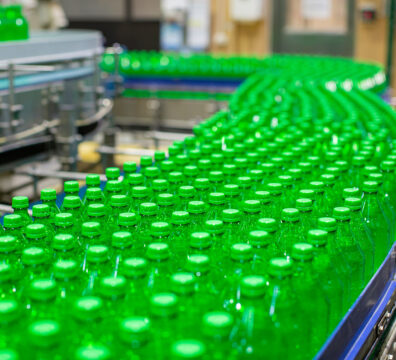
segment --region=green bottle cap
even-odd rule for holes
[[[29,201],[28,197],[24,196],[16,196],[12,198],[12,208],[15,209],[27,209],[29,206]]]
[[[173,194],[168,193],[158,194],[157,201],[159,206],[171,206],[175,204],[175,198]]]
[[[193,274],[180,272],[180,273],[173,274],[171,277],[171,289],[175,294],[179,296],[182,295],[190,295],[194,293],[195,289],[195,277]]]
[[[58,322],[50,320],[43,320],[39,321],[36,321],[30,324],[28,328],[29,341],[35,346],[41,348],[51,348],[61,341],[60,334],[61,336],[60,330],[60,326]]]
[[[126,279],[122,276],[118,275],[117,277],[109,276],[110,277],[105,277],[100,280],[100,285],[99,287],[101,296],[105,298],[112,298],[125,296],[127,288],[127,283]]]
[[[92,321],[96,320],[102,317],[103,306],[103,302],[101,298],[97,297],[85,296],[87,297],[82,297],[76,300],[74,304],[72,313],[74,317],[81,321],[85,322]]]
[[[123,169],[124,173],[129,173],[127,174],[135,173],[137,169],[137,165],[136,162],[130,161],[128,161],[123,163]]]
[[[278,227],[277,221],[275,219],[271,218],[260,218],[257,224],[259,229],[264,230],[270,233],[277,231]]]
[[[333,185],[334,185],[336,181],[336,177],[332,174],[324,174],[320,175],[320,177],[323,182],[326,186]]]
[[[280,183],[268,183],[267,185],[267,189],[273,197],[274,196],[278,196],[282,194],[282,184]]]
[[[205,355],[206,351],[206,347],[201,341],[193,339],[187,339],[185,340],[181,340],[177,341],[172,344],[172,359],[202,359]]]
[[[130,317],[122,320],[120,326],[120,334],[121,338],[124,342],[133,344],[145,342],[149,339],[150,335],[151,328],[151,324],[150,320],[146,317],[142,317],[134,316],[135,317]]]
[[[206,221],[205,222],[205,229],[208,233],[216,235],[223,234],[225,230],[224,229],[224,225],[223,221],[219,220],[208,220]]]
[[[282,214],[281,215],[282,221],[291,222],[296,222],[300,220],[300,213],[298,209],[294,208],[286,208],[282,210]]]
[[[13,299],[1,299],[0,302],[0,322],[3,326],[7,326],[7,324],[8,324],[15,321],[16,320],[20,317],[20,311],[18,303]]]
[[[126,180],[130,187],[131,186],[133,187],[138,186],[142,186],[144,182],[144,176],[140,173],[132,173],[127,176]]]
[[[0,236],[0,252],[3,253],[9,253],[15,251],[18,247],[18,245],[17,238],[13,236],[9,235],[4,235],[6,236]]]
[[[341,172],[344,172],[348,170],[349,166],[348,162],[344,160],[336,160],[334,164],[339,168]]]
[[[106,190],[110,192],[121,192],[122,190],[122,182],[118,180],[108,180],[106,184]]]
[[[180,167],[183,167],[187,165],[189,160],[187,156],[183,154],[179,154],[175,156],[174,159],[175,164]]]
[[[255,192],[255,198],[259,200],[261,204],[269,204],[271,201],[271,195],[269,191],[261,190]]]
[[[371,181],[376,181],[379,185],[380,187],[383,183],[384,177],[382,173],[372,173],[368,174],[368,179]]]
[[[263,180],[264,176],[264,172],[262,170],[258,169],[254,169],[249,172],[249,175],[253,181],[258,182]]]
[[[154,191],[159,192],[164,192],[168,190],[169,184],[167,180],[163,179],[155,179],[154,181],[153,179],[152,187]]]
[[[184,211],[174,211],[171,216],[171,223],[177,225],[185,225],[190,223],[190,216],[188,212]]]
[[[261,209],[261,204],[259,200],[247,200],[243,202],[243,211],[247,213],[259,213]]]
[[[99,222],[86,222],[82,224],[81,233],[82,236],[91,237],[95,237],[100,235],[101,233],[101,226]]]
[[[351,188],[344,188],[343,191],[343,197],[344,199],[348,197],[358,197],[360,193],[360,191],[358,187],[355,187]]]
[[[374,173],[378,173],[379,170],[377,166],[370,165],[366,165],[365,167],[364,165],[363,173],[364,175],[369,176],[369,174]]]
[[[237,166],[236,168],[235,164],[224,164],[222,167],[222,172],[224,175],[234,177],[237,172]]]
[[[169,259],[170,255],[169,245],[165,243],[152,243],[148,245],[146,255],[148,259],[155,261],[165,260]]]
[[[162,171],[170,173],[171,172],[174,170],[174,162],[170,160],[164,160],[161,165],[161,167]]]
[[[109,250],[107,246],[101,245],[92,245],[88,247],[87,252],[87,261],[91,263],[103,263],[109,260]]]
[[[150,231],[152,235],[153,236],[157,237],[164,236],[169,236],[171,232],[171,225],[167,222],[153,222],[151,225],[151,227]]]
[[[242,278],[241,285],[241,295],[244,297],[252,298],[265,296],[264,295],[266,291],[266,282],[264,277],[263,276],[253,275],[249,275],[251,276],[246,276]]]
[[[101,182],[100,177],[100,175],[96,174],[88,174],[86,177],[86,185],[89,187],[99,187]]]
[[[366,158],[362,156],[353,156],[352,159],[352,164],[357,167],[363,167],[365,162],[366,162]]]
[[[0,360],[17,360],[19,359],[19,355],[14,350],[8,349],[1,349],[0,352]]]
[[[249,244],[255,247],[264,246],[266,246],[270,244],[271,240],[271,238],[268,232],[263,230],[254,230],[249,232],[248,239]]]
[[[305,198],[301,198],[296,200],[296,208],[301,212],[307,212],[312,211],[313,207],[313,202],[311,199]]]
[[[65,197],[63,201],[63,207],[67,209],[76,209],[80,207],[81,203],[80,198],[77,196],[73,196],[69,195]]]
[[[133,226],[137,224],[137,216],[135,213],[129,212],[125,212],[127,213],[123,213],[119,214],[118,219],[118,225],[124,226],[126,227]]]
[[[47,234],[47,231],[45,225],[41,224],[31,224],[27,226],[26,226],[25,230],[26,236],[28,239],[38,239],[45,238]]]
[[[55,281],[51,279],[36,279],[38,280],[34,280],[30,283],[29,290],[29,294],[30,298],[36,301],[46,301],[54,299],[56,297],[57,289]]]
[[[165,160],[166,159],[166,155],[164,151],[162,151],[156,150],[154,154],[154,158],[155,162],[160,162]]]
[[[183,181],[183,174],[181,172],[177,172],[175,171],[170,173],[168,179],[169,183],[172,183],[176,184],[184,182]]]
[[[206,206],[205,202],[201,201],[190,201],[187,206],[187,209],[190,214],[202,214],[206,212]]]
[[[267,175],[271,174],[275,172],[275,165],[272,163],[261,163],[260,166],[259,166],[262,171]]]
[[[336,220],[349,220],[351,216],[350,211],[351,210],[347,207],[335,207],[333,210],[333,215]]]
[[[106,347],[102,345],[93,344],[88,346],[81,347],[76,350],[75,356],[76,360],[110,360],[112,357],[109,349]]]
[[[209,179],[205,178],[196,178],[194,181],[194,186],[197,190],[201,191],[205,191],[209,189],[210,185]]]
[[[132,188],[132,197],[135,198],[143,198],[148,196],[148,188],[143,186],[136,186]]]
[[[33,215],[34,218],[38,218],[49,217],[50,213],[50,209],[48,205],[44,204],[37,204],[32,207],[32,211]]]
[[[146,216],[153,216],[157,214],[159,209],[158,210],[158,205],[154,203],[146,202],[148,203],[142,203],[140,206],[140,214]]]
[[[215,312],[210,312],[205,314],[203,318],[203,332],[206,336],[215,337],[219,336],[228,338],[232,330],[234,319],[232,315],[226,312],[220,311]]]
[[[333,232],[336,231],[337,227],[336,219],[331,217],[323,217],[318,219],[318,225],[319,229],[324,230],[329,232]]]
[[[378,182],[374,181],[365,181],[363,184],[363,191],[367,193],[377,193],[378,191],[379,186]]]
[[[76,261],[72,260],[60,260],[55,263],[54,268],[54,275],[57,280],[62,280],[76,278],[79,270],[79,266]]]
[[[49,201],[56,200],[57,195],[55,189],[48,188],[44,188],[46,189],[42,189],[40,195],[40,199],[43,201]]]
[[[77,193],[79,192],[79,185],[78,181],[77,181],[71,180],[73,181],[68,181],[64,182],[64,192],[68,194]]]
[[[193,165],[188,165],[184,167],[183,171],[184,175],[191,177],[196,177],[198,174],[198,167],[197,167]]]
[[[53,239],[52,245],[53,249],[60,251],[67,251],[72,249],[75,248],[76,242],[75,238],[73,235],[69,234],[56,234]]]
[[[99,203],[103,201],[103,195],[102,190],[98,187],[94,187],[92,188],[88,188],[86,192],[86,199],[92,201],[96,201]]]
[[[115,208],[120,207],[124,207],[128,205],[128,199],[126,195],[112,195],[110,199],[110,205]]]
[[[23,250],[22,255],[22,263],[25,265],[37,265],[45,263],[47,259],[45,250],[44,249],[37,247],[31,247]]]
[[[396,167],[396,162],[394,161],[386,160],[381,162],[381,169],[384,171],[394,171]]]
[[[151,156],[141,156],[140,161],[140,166],[145,168],[151,166],[153,162],[153,160]]]
[[[107,169],[106,167],[105,173],[107,180],[118,180],[118,179],[120,176],[120,169],[116,167],[108,167]]]
[[[293,260],[304,261],[311,261],[313,258],[313,247],[311,244],[305,243],[297,243],[293,245],[293,246],[291,255]]]
[[[1,265],[0,263],[0,283],[4,283],[14,279],[16,274],[15,273],[14,269],[10,265],[6,263],[2,263]]]
[[[361,209],[362,207],[362,203],[363,203],[361,198],[352,197],[349,197],[345,198],[345,206],[349,208],[352,211],[357,211]]]
[[[325,183],[322,181],[313,181],[309,183],[310,187],[316,192],[314,193],[323,193],[324,191]]]
[[[158,167],[152,166],[150,166],[145,169],[145,176],[148,178],[155,178],[159,176],[160,174],[160,169]]]
[[[209,204],[214,205],[221,205],[225,204],[226,199],[224,193],[216,192],[212,192],[214,193],[210,193],[209,196],[208,200]]]
[[[180,186],[178,191],[179,197],[184,198],[190,198],[194,197],[196,192],[194,187],[192,186]]]
[[[248,176],[241,176],[237,178],[237,181],[236,181],[240,188],[245,189],[247,189],[251,187],[252,183],[252,178]]]
[[[311,189],[303,189],[299,190],[299,197],[301,198],[314,200],[315,198],[315,191]]]
[[[208,272],[210,268],[210,261],[208,256],[206,255],[197,254],[193,254],[189,256],[187,260],[186,269],[197,275],[199,274],[197,273],[202,274]]]
[[[240,243],[238,244],[233,244],[231,247],[231,259],[235,260],[236,261],[248,261],[252,260],[253,256],[252,246],[248,244]]]
[[[3,219],[4,227],[7,228],[18,228],[22,226],[23,226],[23,220],[21,216],[22,215],[16,214],[7,214],[9,215],[5,215]]]
[[[116,248],[122,249],[127,248],[131,246],[133,241],[131,233],[126,231],[117,231],[112,234],[112,246]]]
[[[324,230],[317,229],[313,229],[308,231],[308,235],[307,238],[309,242],[310,243],[316,246],[322,246],[326,244],[327,242],[328,232]]]
[[[270,260],[268,268],[268,272],[271,276],[276,277],[282,277],[280,278],[286,277],[291,275],[293,269],[292,262],[287,260],[286,258],[274,258]]]
[[[224,180],[224,175],[222,171],[210,171],[209,174],[208,179],[209,177],[209,181],[214,182],[223,182]]]
[[[131,258],[125,259],[122,263],[122,267],[121,267],[123,275],[129,278],[130,277],[134,278],[135,277],[142,277],[146,275],[147,273],[147,260],[143,258],[134,257],[136,258]]]
[[[211,237],[209,233],[207,232],[193,232],[190,236],[190,245],[192,248],[199,249],[204,249],[209,248],[212,244]]]
[[[233,223],[241,221],[241,213],[239,210],[235,209],[224,209],[222,212],[222,219],[224,223]]]
[[[161,317],[166,317],[171,316],[176,314],[178,310],[178,299],[176,295],[172,293],[159,293],[152,296],[150,300],[150,305],[151,313],[156,316]]]
[[[89,204],[87,208],[87,215],[90,217],[104,217],[106,214],[106,208],[104,204]]]
[[[279,183],[281,183],[283,187],[290,187],[292,186],[294,181],[292,177],[293,176],[287,175],[279,175],[278,178]]]
[[[225,184],[223,188],[223,192],[227,197],[230,196],[236,196],[240,194],[240,189],[238,185],[234,184]]]
[[[212,164],[211,160],[207,159],[199,159],[197,165],[199,170],[202,171],[209,171],[211,169],[212,165]]]

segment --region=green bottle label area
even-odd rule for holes
[[[193,128],[193,135],[172,144],[166,153],[157,151],[154,157],[144,156],[139,163],[126,162],[121,170],[114,167],[106,169],[107,182],[102,190],[97,174],[87,176],[87,191],[80,200],[78,182],[66,181],[63,203],[57,204],[54,190],[44,189],[41,195],[42,205],[34,205],[32,219],[28,213],[29,200],[23,196],[13,197],[14,214],[6,215],[0,233],[0,357],[14,359],[202,359],[206,360],[269,359],[310,359],[314,357],[381,265],[394,243],[396,218],[396,128],[395,113],[376,93],[383,87],[382,70],[376,66],[355,63],[349,60],[301,56],[275,56],[264,60],[232,58],[227,60],[205,55],[181,59],[174,55],[135,52],[122,59],[125,69],[132,68],[142,74],[192,74],[199,67],[201,74],[250,75],[230,97],[228,110],[222,110]]]

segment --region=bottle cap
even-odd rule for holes
[[[128,199],[126,195],[112,195],[110,199],[110,205],[113,207],[124,207],[128,206]]]
[[[63,201],[63,207],[67,209],[76,209],[80,207],[81,203],[80,198],[77,196],[68,195],[67,197],[66,195]]]
[[[152,166],[150,166],[145,169],[145,176],[148,178],[155,178],[159,176],[160,174],[160,169],[158,167]]]
[[[267,189],[273,197],[274,196],[278,196],[282,194],[282,185],[281,183],[277,183],[273,182],[275,183],[268,183],[267,185]]]
[[[297,243],[293,245],[293,246],[291,255],[293,260],[305,261],[309,261],[313,259],[313,247],[311,244],[305,243]]]
[[[119,275],[116,277],[111,276],[107,277],[101,278],[99,287],[101,296],[107,298],[120,297],[125,296],[126,293],[127,283],[126,279],[122,276]]]
[[[352,188],[344,188],[343,191],[343,197],[344,199],[348,197],[359,197],[360,191],[358,187],[354,187]]]
[[[159,209],[158,210],[158,205],[154,203],[146,202],[148,203],[142,203],[140,206],[140,214],[146,216],[153,216],[157,214]]]
[[[78,348],[75,354],[75,356],[76,360],[110,360],[111,358],[111,354],[108,348],[102,345],[92,344],[91,345]]]
[[[208,256],[206,255],[197,254],[193,254],[188,257],[186,266],[187,270],[192,272],[195,274],[200,273],[200,274],[208,272],[210,267],[210,261]]]
[[[279,175],[278,178],[279,183],[281,183],[283,187],[291,187],[293,184],[293,180],[292,176],[288,175]]]
[[[271,195],[269,191],[261,190],[255,192],[255,198],[259,200],[261,203],[262,204],[269,204],[271,201]]]
[[[130,187],[141,186],[143,185],[144,181],[144,176],[140,173],[133,173],[128,175],[126,179],[126,180]]]
[[[261,209],[261,204],[259,200],[247,200],[243,202],[243,211],[247,213],[259,213]]]
[[[276,220],[272,218],[260,218],[257,223],[258,227],[260,230],[264,230],[270,233],[273,232],[277,231],[278,225]]]
[[[64,192],[67,193],[78,193],[79,191],[79,185],[78,181],[77,181],[71,180],[73,181],[68,181],[64,182]]]
[[[367,193],[374,193],[378,192],[379,185],[378,182],[374,181],[365,181],[363,184],[363,191]]]
[[[151,313],[156,316],[161,317],[166,317],[171,316],[176,314],[178,310],[178,299],[176,295],[172,293],[159,293],[152,296],[150,300],[150,305]]]
[[[170,173],[168,179],[169,183],[173,183],[175,184],[182,183],[183,181],[183,174],[181,172],[175,171]]]
[[[192,186],[180,186],[178,191],[179,197],[184,198],[190,198],[194,197],[194,196],[196,192],[194,187]]]
[[[205,229],[208,233],[217,235],[220,234],[224,233],[224,225],[223,221],[219,220],[209,220],[205,221]]]
[[[384,184],[383,183],[383,181],[384,177],[382,173],[371,173],[369,174],[368,175],[368,179],[371,181],[375,181],[380,185]]]
[[[249,176],[254,180],[252,181],[258,182],[262,181],[264,177],[264,172],[262,170],[258,169],[254,169],[249,172]]]
[[[167,180],[163,179],[155,179],[154,181],[153,179],[152,186],[153,190],[157,192],[164,192],[168,190],[169,184]]]
[[[184,154],[179,154],[175,156],[174,159],[175,164],[179,167],[183,167],[187,165],[189,160],[187,156]]]
[[[199,170],[200,169],[202,171],[209,171],[211,169],[212,165],[212,164],[211,160],[207,159],[199,159],[197,165]]]
[[[34,223],[36,224],[30,224],[26,226],[25,230],[26,236],[28,239],[32,239],[45,238],[47,234],[47,231],[45,226],[46,225]]]
[[[351,210],[347,207],[335,207],[333,210],[333,215],[336,220],[349,220],[351,216],[350,211]]]
[[[209,174],[208,179],[209,177],[209,181],[214,182],[223,182],[224,180],[224,175],[222,171],[210,171]]]
[[[317,246],[322,246],[326,244],[327,242],[328,232],[325,230],[315,229],[313,229],[308,231],[308,234],[307,238],[309,242],[310,243]]]
[[[57,290],[55,281],[51,279],[36,279],[31,282],[29,288],[29,294],[30,298],[36,301],[47,301],[55,298],[56,296]]]
[[[272,258],[269,263],[268,270],[268,272],[271,276],[276,277],[286,277],[291,275],[292,273],[292,262],[287,260],[286,258]]]
[[[103,195],[102,190],[98,187],[91,187],[93,188],[88,188],[86,191],[86,199],[92,201],[90,200],[95,201],[99,203],[103,201]]]
[[[132,188],[132,197],[135,198],[143,198],[148,196],[148,188],[143,186],[136,186]]]
[[[174,162],[170,160],[165,160],[161,163],[161,167],[162,171],[166,172],[170,173],[169,172],[173,171],[174,167]]]
[[[82,225],[81,231],[81,235],[83,236],[90,237],[95,237],[100,235],[101,233],[101,226],[99,222],[84,222]]]
[[[216,192],[212,192],[214,193],[210,193],[209,196],[208,200],[209,204],[214,205],[221,205],[225,204],[226,199],[224,193]]]
[[[316,192],[314,193],[323,193],[324,191],[325,183],[322,181],[313,181],[309,183],[311,188]]]
[[[22,215],[16,214],[7,214],[9,215],[5,215],[3,219],[4,227],[7,228],[18,228],[22,226],[23,226],[23,220],[21,216]]]
[[[264,295],[266,291],[266,282],[264,277],[263,276],[253,275],[249,275],[251,276],[246,276],[242,278],[241,285],[241,295],[245,297],[251,298],[260,297]]]
[[[56,200],[57,195],[55,189],[48,188],[44,188],[46,189],[42,189],[40,195],[40,199],[43,201],[49,201]]]
[[[5,236],[0,236],[0,252],[3,253],[9,253],[15,251],[18,247],[18,245],[17,238],[11,235],[3,235]]]
[[[118,179],[120,176],[120,169],[116,167],[108,167],[107,169],[106,167],[105,173],[107,180],[118,180]]]
[[[155,222],[151,224],[151,230],[150,228],[151,234],[151,235],[156,237],[165,236],[169,236],[171,231],[171,225],[167,222]]]
[[[299,197],[302,198],[314,200],[315,198],[315,191],[311,189],[303,189],[299,190]]]
[[[235,176],[236,172],[237,172],[237,168],[236,168],[235,164],[225,164],[222,166],[222,170],[223,174],[227,175],[228,176]]]
[[[12,208],[15,209],[27,209],[29,206],[29,201],[28,197],[24,196],[16,196],[12,198]]]
[[[106,185],[105,189],[110,192],[121,192],[122,190],[122,182],[118,180],[108,180],[106,184]]]
[[[91,217],[104,217],[106,214],[106,208],[104,204],[89,204],[87,208],[87,215]]]
[[[296,207],[299,211],[303,212],[307,212],[312,211],[313,206],[313,202],[311,199],[305,198],[300,198],[296,200]]]
[[[67,251],[72,249],[75,247],[76,243],[74,236],[70,234],[56,234],[53,239],[52,245],[53,249],[61,251]]]
[[[213,336],[213,337],[217,336],[228,337],[230,334],[233,326],[234,320],[233,316],[227,312],[219,311],[214,312],[210,312],[205,314],[203,318],[203,333],[207,336]]]
[[[154,154],[154,158],[155,162],[157,162],[164,161],[166,157],[166,155],[164,151],[156,150]]]
[[[156,261],[169,259],[170,255],[169,245],[165,243],[152,243],[148,245],[146,255],[148,259]]]
[[[336,219],[331,217],[323,217],[318,219],[318,225],[319,229],[329,231],[327,232],[332,232],[336,231],[337,227]]]
[[[42,348],[49,348],[60,342],[60,326],[58,322],[50,320],[43,320],[39,321],[36,321],[30,324],[28,328],[29,341],[37,347]]]
[[[189,295],[194,293],[195,289],[195,277],[193,274],[189,273],[180,272],[180,273],[173,274],[171,277],[171,290],[177,295]]]
[[[248,244],[242,243],[238,243],[240,244],[233,244],[231,247],[231,259],[232,259],[236,261],[248,261],[252,260],[253,256],[252,246]]]
[[[144,342],[148,340],[150,335],[151,328],[151,324],[150,320],[146,317],[142,317],[134,316],[135,317],[130,317],[122,320],[120,326],[120,330],[121,330],[120,334],[123,341],[127,343]]]
[[[184,340],[180,340],[173,343],[172,348],[172,359],[203,359],[206,352],[206,347],[201,341],[193,339],[188,339]]]
[[[37,204],[32,207],[32,211],[33,215],[34,218],[38,218],[49,217],[50,213],[50,209],[48,205],[44,204]]]
[[[151,166],[153,162],[153,160],[151,156],[141,156],[140,161],[140,166],[145,168]]]
[[[88,247],[87,252],[87,261],[91,263],[103,263],[109,260],[108,256],[109,254],[109,250],[107,246],[101,245],[92,245]]]
[[[135,173],[137,169],[137,165],[136,162],[130,161],[128,161],[123,163],[123,169],[124,173],[130,173],[128,174]]]
[[[184,167],[183,171],[184,175],[195,178],[198,174],[198,168],[194,165],[188,165]]]
[[[96,320],[102,316],[103,306],[103,302],[101,298],[97,297],[86,296],[80,298],[75,301],[73,310],[72,314],[78,319],[85,322]]]
[[[13,299],[9,299],[5,298],[7,299],[1,299],[0,302],[0,324],[2,324],[2,326],[7,326],[6,324],[12,322],[16,320],[20,317],[20,311],[18,303]],[[0,358],[1,360],[1,355]]]
[[[226,196],[236,196],[240,194],[240,189],[238,185],[234,184],[225,184],[223,188],[223,192],[225,195]]]
[[[209,248],[212,244],[211,235],[207,232],[193,232],[190,236],[190,247],[197,249],[204,249]]]
[[[173,194],[167,193],[161,193],[163,194],[159,194],[157,198],[158,205],[163,206],[170,206],[174,205],[175,201],[175,198]]]
[[[256,247],[261,246],[266,246],[271,242],[271,238],[268,232],[263,230],[254,230],[249,232],[248,238],[249,244]]]
[[[133,226],[137,224],[137,216],[135,213],[131,212],[125,212],[127,213],[123,213],[119,214],[118,219],[118,225],[124,226],[126,227]]]
[[[363,173],[364,175],[369,176],[369,174],[378,172],[378,170],[379,170],[377,166],[370,165],[366,165],[365,167],[364,165]]]
[[[147,273],[147,263],[146,259],[142,258],[134,257],[136,258],[129,258],[125,259],[122,263],[121,270],[122,268],[122,274],[127,277],[141,277],[146,275]]]
[[[202,214],[206,212],[206,206],[205,202],[201,201],[190,201],[187,206],[187,209],[190,214]]]
[[[0,283],[4,283],[9,281],[15,278],[15,274],[16,275],[14,270],[12,266],[6,263],[2,263],[1,265],[0,263]]]
[[[113,247],[123,249],[131,246],[133,241],[131,233],[126,231],[117,231],[112,234],[112,245]]]
[[[271,174],[275,172],[275,165],[272,163],[268,162],[266,163],[262,163],[260,164],[260,168],[266,175]]]
[[[72,260],[58,260],[54,265],[54,275],[57,280],[68,279],[70,279],[76,277],[78,273],[79,269],[79,267],[76,261]]]
[[[35,247],[31,247],[23,250],[22,255],[22,263],[25,265],[36,265],[43,264],[47,260],[46,253],[43,248]]]
[[[396,166],[396,162],[394,161],[386,160],[381,162],[381,169],[384,171],[392,171],[394,170]]]
[[[336,180],[335,176],[332,174],[323,174],[319,176],[321,177],[320,178],[326,186],[333,185],[335,184]]]
[[[252,181],[251,177],[247,176],[241,176],[237,178],[237,184],[238,184],[240,188],[246,189],[251,187],[252,183]]]
[[[281,215],[282,221],[291,222],[295,222],[299,221],[300,217],[300,213],[298,209],[294,208],[286,208],[282,210],[282,214]]]
[[[190,216],[188,212],[184,211],[174,211],[171,216],[171,223],[177,225],[185,225],[190,223]]]
[[[210,184],[209,179],[205,178],[196,178],[194,181],[194,186],[197,190],[202,191],[208,190],[210,186]]]
[[[100,175],[96,174],[88,174],[86,177],[86,185],[89,187],[99,187],[101,182],[100,177]]]

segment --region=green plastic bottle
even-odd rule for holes
[[[197,193],[197,200],[203,201],[207,203],[208,203],[209,192],[210,190],[210,183],[208,178],[200,177],[201,178],[196,178],[194,182],[194,188],[196,189]]]
[[[27,340],[28,344],[27,349],[29,349],[29,357],[33,359],[41,359],[46,360],[55,359],[57,355],[63,352],[61,344],[62,335],[61,326],[58,321],[54,321],[53,319],[43,319],[31,323],[28,328]]]
[[[117,167],[109,167],[105,169],[105,173],[107,181],[107,182],[112,181],[118,181],[120,177],[120,169]],[[106,184],[107,186],[107,183]]]
[[[174,360],[190,359],[199,360],[204,360],[206,353],[206,348],[204,344],[200,341],[195,339],[183,339],[177,341],[172,344],[171,351],[171,359]]]
[[[54,235],[54,221],[51,217],[50,207],[48,205],[44,204],[37,204],[32,207],[32,213],[34,220],[34,224],[41,224],[45,226],[45,229],[47,233],[48,238],[51,239]]]
[[[83,264],[83,271],[85,274],[85,280],[84,289],[82,293],[83,296],[90,296],[98,294],[99,290],[99,284],[98,283],[102,277],[110,275],[111,273],[112,266],[111,266],[109,250],[107,246],[103,245],[90,245],[86,251],[86,259]]]
[[[186,258],[188,250],[188,241],[185,240],[188,239],[191,232],[191,220],[188,212],[184,211],[176,211],[172,213],[170,221],[173,227],[172,232],[169,238],[170,249],[174,263],[176,268],[180,270]]]
[[[106,210],[110,210],[110,213],[108,216],[108,223],[107,227],[109,232],[111,233],[117,230],[117,222],[118,218],[121,213],[127,213],[129,209],[129,203],[128,199],[126,195],[113,195],[110,200],[110,209],[108,207]]]
[[[87,188],[84,199],[84,203],[82,217],[85,217],[88,206],[92,204],[105,204],[105,199],[102,190],[98,187]]]
[[[191,221],[191,227],[194,231],[195,230],[202,228],[206,218],[206,216],[208,209],[207,204],[201,201],[190,201],[187,205],[187,212],[189,213]]]
[[[300,214],[300,219],[303,233],[304,232],[305,233],[314,226],[313,206],[313,202],[311,199],[305,198],[298,198],[296,201],[296,208],[299,210]]]
[[[131,212],[127,212],[125,213],[121,213],[118,217],[117,223],[118,225],[118,229],[119,231],[128,232],[132,235],[133,239],[136,239],[136,236],[138,232],[137,224],[138,220],[138,218],[136,214]],[[144,247],[141,243],[134,240],[133,243],[132,250],[134,254],[134,255],[143,254],[144,252]]]
[[[261,213],[261,204],[260,200],[256,200],[255,199],[251,200],[245,200],[242,204],[242,211],[241,232],[247,233],[252,230],[256,228],[258,219],[262,216]]]
[[[169,183],[167,180],[163,179],[156,179],[153,181],[152,188],[152,194],[150,198],[150,201],[153,202],[157,202],[160,194],[165,193],[168,191],[169,191]]]
[[[16,196],[12,198],[12,207],[14,211],[14,214],[20,215],[22,217],[23,223],[23,227],[27,226],[27,225],[32,223],[33,221],[29,215],[28,211],[29,203],[29,199],[25,196]]]
[[[106,243],[105,239],[102,235],[101,231],[101,227],[100,223],[96,222],[83,222],[81,230],[81,234],[79,238],[79,244],[81,248],[85,251],[87,250],[89,246],[94,245],[99,245],[104,244]]]
[[[128,177],[132,174],[136,173],[137,167],[137,166],[136,162],[132,161],[128,161],[123,163],[123,177],[122,184],[123,182],[124,193],[127,193],[129,188]]]
[[[82,260],[82,256],[80,248],[75,237],[71,234],[61,233],[54,236],[53,240],[51,246],[52,244],[53,257],[54,261],[61,260],[73,260],[80,261]]]
[[[224,252],[229,253],[231,246],[236,243],[240,242],[240,235],[242,234],[241,223],[242,215],[240,211],[236,209],[224,209],[221,214],[221,219],[224,225],[223,228],[224,229],[222,237],[222,247]]]
[[[48,279],[42,278],[44,279],[36,279],[31,281],[27,290],[28,299],[28,316],[30,321],[33,321],[41,319],[49,319],[53,320],[58,319],[58,321],[60,316],[59,309],[56,305],[57,285],[54,279]]]
[[[15,349],[19,347],[22,340],[22,336],[21,319],[22,311],[20,304],[14,299],[1,299],[0,302],[0,345],[2,349],[11,348]],[[17,359],[17,357],[14,358],[10,357],[8,359]],[[0,354],[0,360],[2,357],[0,352]],[[7,359],[5,355],[3,359]],[[14,336],[10,336],[11,333]]]
[[[46,249],[47,251],[49,247],[52,240],[51,234],[48,231],[46,226],[42,224],[29,224],[25,229],[28,246],[36,247],[40,247]]]
[[[101,277],[99,285],[99,293],[101,297],[104,302],[105,318],[105,325],[110,326],[114,323],[114,318],[119,317],[125,316],[126,309],[125,308],[125,300],[127,289],[127,283],[126,278],[120,275],[116,276]]]
[[[62,204],[61,211],[62,212],[68,213],[72,214],[74,221],[76,231],[79,232],[81,228],[81,223],[82,219],[81,215],[81,201],[79,197],[77,196],[65,196],[65,197]]]
[[[119,341],[120,343],[117,347],[119,358],[130,358],[132,359],[136,357],[140,359],[150,358],[153,354],[151,331],[151,322],[148,317],[138,316],[123,318],[120,324],[120,333]]]
[[[303,240],[303,231],[300,220],[300,213],[298,209],[294,208],[284,208],[282,212],[281,222],[279,230],[278,237],[277,241],[282,252],[284,256],[290,257],[291,250],[293,245],[294,244]]]
[[[153,163],[153,160],[151,156],[141,156],[140,161],[140,171],[144,176],[145,171],[147,167],[151,167]]]
[[[194,181],[197,177],[199,173],[198,167],[194,165],[186,165],[183,170],[183,174],[186,179],[186,184],[191,186],[194,185]]]
[[[78,234],[74,222],[73,214],[69,213],[65,213],[64,212],[57,214],[55,217],[55,224],[54,226],[55,234],[69,234],[73,236],[75,236]]]
[[[74,355],[74,359],[79,360],[111,360],[112,358],[112,353],[109,349],[109,348],[101,344],[99,344],[95,343],[88,346],[84,346],[77,349]]]
[[[108,180],[105,186],[104,190],[105,204],[109,204],[110,200],[113,195],[123,195],[123,183],[119,180]]]
[[[7,40],[27,40],[29,37],[29,27],[28,23],[26,19],[22,13],[22,5],[10,5],[5,8],[5,14],[8,25],[8,33]]]
[[[59,213],[61,211],[60,210],[57,205],[56,200],[57,198],[56,189],[47,188],[46,189],[42,189],[40,194],[40,198],[43,204],[48,205],[50,209],[50,214],[51,224],[54,225],[55,217],[55,215]]]
[[[23,287],[30,283],[31,280],[39,278],[43,278],[47,276],[48,270],[48,255],[46,251],[42,248],[36,247],[30,247],[23,250],[21,259],[22,267],[21,282],[21,286]]]
[[[171,273],[171,266],[169,245],[165,243],[150,243],[147,248],[146,257],[148,261],[148,267],[147,292],[151,294],[167,290],[169,290],[169,280]]]
[[[226,208],[238,209],[240,206],[240,190],[238,185],[236,184],[229,183],[223,186],[222,192],[225,194],[226,200]]]
[[[130,211],[138,213],[140,210],[141,204],[148,202],[149,196],[149,192],[147,187],[141,186],[136,186],[132,188],[131,196],[132,200]]]
[[[4,215],[3,221],[5,233],[5,235],[8,235],[16,237],[17,241],[19,242],[20,246],[22,246],[26,245],[26,240],[24,234],[23,228],[24,226],[23,219],[20,215],[14,214]]]
[[[134,252],[133,249],[133,241],[132,234],[128,232],[122,231],[117,231],[112,234],[111,241],[111,248],[110,254],[112,266],[112,276],[117,277],[120,271],[121,265],[123,260],[128,258],[132,256]]]

